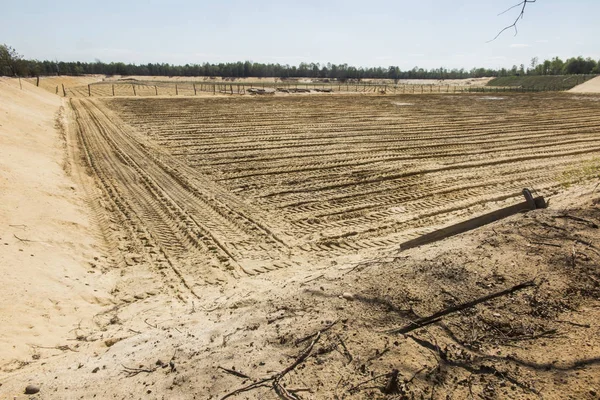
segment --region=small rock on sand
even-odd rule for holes
[[[342,294],[342,298],[343,298],[350,301],[354,300],[355,298],[353,294],[348,292],[346,292]]]
[[[30,384],[25,389],[25,394],[29,394],[29,395],[38,393],[40,390],[40,388],[38,386]]]

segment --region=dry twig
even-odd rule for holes
[[[25,239],[23,239],[19,237],[15,234],[12,235],[17,239],[22,242],[34,242],[33,240]]]
[[[388,378],[390,375],[390,373],[385,373],[387,374],[378,375],[372,378],[365,381],[363,381],[355,385],[348,389],[348,391],[352,393],[353,392],[358,391],[360,387],[366,384],[374,381],[384,377]]]
[[[142,368],[131,368],[121,364],[124,369],[124,371],[127,375],[127,377],[132,377],[137,375],[143,372],[146,373],[151,373],[155,372],[157,368],[152,368],[148,369]]]
[[[218,365],[218,369],[220,369],[232,375],[242,378],[247,379],[251,379],[250,377],[240,372],[233,369],[223,368],[225,367],[219,366]]]
[[[447,308],[427,317],[421,318],[415,321],[412,321],[407,325],[403,327],[390,330],[387,333],[398,333],[405,334],[419,328],[429,325],[438,321],[444,316],[472,307],[476,305],[495,298],[510,294],[516,291],[535,286],[534,281],[525,282],[499,292],[484,296],[466,303]]]
[[[255,389],[262,386],[266,387],[271,386],[280,397],[287,400],[296,400],[299,398],[286,390],[280,383],[283,378],[290,372],[305,361],[310,355],[315,345],[320,338],[322,331],[317,332],[315,339],[311,343],[296,359],[292,364],[280,372],[269,377],[265,378],[246,386],[229,393],[222,397],[221,400]],[[272,384],[267,385],[268,381]]]
[[[317,333],[313,333],[309,335],[302,338],[296,340],[295,343],[297,345],[309,340],[317,335],[318,335],[327,331],[333,327],[340,320],[335,320],[335,321],[331,323],[322,329],[320,329]]]
[[[499,14],[499,16],[513,9],[522,5],[521,11],[513,23],[513,24],[507,26],[503,29],[491,40],[486,43],[491,42],[495,40],[504,32],[514,27],[515,31],[515,37],[518,33],[517,24],[520,19],[523,19],[524,15],[525,9],[528,3],[534,3],[538,0],[523,0],[523,1],[513,6]]]

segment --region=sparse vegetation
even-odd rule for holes
[[[503,87],[517,87],[542,91],[543,90],[568,90],[595,77],[597,75],[526,75],[524,76],[514,76],[498,77],[493,79],[487,84],[488,86]]]
[[[595,158],[581,164],[568,169],[563,172],[561,177],[562,183],[564,188],[568,188],[575,182],[579,182],[583,180],[595,179],[596,180],[600,179],[600,158]]]

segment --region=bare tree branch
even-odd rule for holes
[[[503,29],[491,40],[485,43],[491,42],[495,40],[504,32],[509,29],[514,28],[515,32],[515,37],[518,33],[517,24],[520,19],[523,19],[524,15],[525,9],[528,3],[534,3],[538,0],[523,0],[523,1],[509,8],[498,15],[502,15],[511,10],[517,7],[522,6],[521,11],[515,20],[513,24],[507,26]]]
[[[512,6],[504,11],[498,14],[497,16],[500,16],[515,8],[522,6],[524,2],[522,2]]]

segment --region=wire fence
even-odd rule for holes
[[[363,83],[276,83],[272,82],[256,83],[222,83],[162,82],[141,81],[124,83],[99,82],[84,86],[69,88],[56,86],[56,93],[64,96],[79,97],[87,97],[138,96],[142,97],[157,96],[196,96],[202,94],[227,94],[232,95],[255,94],[295,93],[350,93],[395,94],[463,93],[510,93],[560,91],[565,89],[558,86],[543,86],[531,87],[509,86],[473,86],[463,85],[413,84],[391,85]]]

